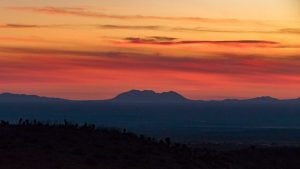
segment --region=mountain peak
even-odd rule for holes
[[[159,93],[154,92],[156,91],[150,90],[130,90],[130,91],[122,93],[117,96],[113,99],[114,101],[129,102],[179,102],[186,101],[188,100],[181,95],[176,92],[172,91],[165,92]]]
[[[254,99],[249,99],[249,101],[279,101],[277,100],[279,99],[268,96],[261,96],[263,97],[252,98]]]

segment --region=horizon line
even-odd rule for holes
[[[118,93],[114,96],[112,98],[104,99],[73,99],[61,97],[51,96],[35,94],[25,93],[6,92],[0,92],[0,95],[9,94],[14,95],[33,96],[44,98],[54,99],[58,99],[72,101],[107,101],[115,99],[118,96],[124,93],[135,91],[143,92],[148,91],[154,92],[156,94],[168,93],[173,92],[177,93],[185,99],[189,101],[230,101],[228,100],[236,101],[234,100],[239,101],[248,100],[262,98],[268,98],[280,101],[300,99],[300,97],[292,98],[279,98],[268,95],[263,95],[254,97],[240,98],[236,98],[230,97],[222,99],[192,99],[185,96],[178,92],[171,90],[169,91],[157,92],[154,90],[150,90],[146,89],[142,90],[132,89],[133,90],[129,90],[122,92]]]

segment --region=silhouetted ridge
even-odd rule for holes
[[[3,169],[251,169],[299,169],[300,161],[299,163],[300,149],[298,146],[271,146],[228,144],[210,144],[204,143],[198,144],[194,147],[172,141],[169,137],[160,140],[142,135],[138,135],[129,132],[125,129],[122,130],[106,128],[96,128],[96,125],[90,124],[79,125],[71,123],[65,120],[63,124],[58,124],[42,123],[36,120],[32,121],[20,119],[17,124],[11,124],[5,121],[0,121],[0,168]]]
[[[173,91],[158,93],[155,92],[151,90],[146,90],[142,91],[138,90],[130,90],[132,91],[125,92],[120,94],[113,99],[113,101],[128,102],[179,102],[188,101],[188,99],[187,99],[181,95]]]
[[[67,100],[56,98],[43,97],[34,95],[19,94],[7,93],[4,93],[0,94],[0,102],[32,102],[52,102],[67,101]]]
[[[267,102],[280,101],[276,98],[275,98],[268,96],[261,96],[263,97],[259,97],[246,100],[247,101],[254,101],[263,102]]]

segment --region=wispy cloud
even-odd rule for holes
[[[246,46],[265,47],[277,47],[281,44],[278,42],[273,41],[257,40],[236,40],[218,41],[198,40],[178,40],[177,38],[167,37],[159,37],[153,36],[155,37],[138,38],[140,37],[130,37],[124,38],[125,43],[137,44],[162,45],[181,45],[198,44],[202,44],[221,45],[240,46]]]
[[[300,28],[284,28],[277,30],[278,29],[270,30],[239,30],[221,29],[206,28],[198,27],[192,28],[180,27],[176,27],[174,28],[170,28],[170,30],[175,31],[187,31],[200,32],[204,32],[221,33],[249,33],[266,34],[300,34]]]
[[[10,23],[6,24],[0,24],[0,28],[55,28],[74,27],[90,27],[104,29],[120,29],[139,30],[158,30],[167,29],[166,27],[155,25],[108,25],[90,24],[83,24],[77,25],[73,24],[58,24],[46,25],[28,24],[21,24]]]
[[[174,28],[170,28],[170,30],[175,31],[187,31],[200,32],[204,32],[221,33],[257,33],[261,34],[272,33],[281,33],[280,31],[276,30],[265,31],[261,30],[240,30],[224,29],[220,29],[208,28],[198,27],[192,28],[180,27],[176,27]]]
[[[197,73],[207,73],[212,74],[248,76],[257,75],[261,75],[265,76],[269,74],[278,75],[300,75],[300,56],[273,57],[260,55],[246,55],[220,54],[219,57],[202,56],[196,57],[173,57],[161,55],[136,53],[108,52],[94,51],[57,50],[53,49],[21,48],[15,48],[1,47],[1,52],[25,54],[23,55],[31,54],[30,57],[36,57],[31,59],[14,61],[15,60],[5,60],[0,62],[0,72],[15,69],[19,71],[30,70],[35,71],[65,69],[63,70],[84,68],[95,69],[124,70],[150,70],[173,71]],[[68,56],[77,56],[75,57],[66,57]]]
[[[15,29],[20,28],[54,28],[65,27],[69,27],[73,25],[55,25],[57,24],[49,25],[44,25],[28,24],[12,24],[8,23],[10,24],[4,24],[0,25],[0,28],[17,28]]]
[[[283,29],[280,29],[279,32],[282,33],[287,33],[296,34],[300,34],[300,28],[287,28]]]
[[[151,30],[159,30],[163,28],[162,26],[155,26],[151,25],[153,26],[149,25],[144,26],[130,25],[96,25],[96,27],[106,29],[125,29],[140,30],[146,30],[144,29],[148,30],[146,29]]]
[[[145,30],[166,31],[178,31],[195,32],[199,32],[220,33],[248,33],[269,34],[300,34],[300,28],[284,28],[277,30],[271,30],[267,31],[261,30],[241,30],[223,29],[219,29],[200,27],[170,27],[158,25],[113,25],[109,24],[105,25],[93,24],[86,25],[82,24],[81,25],[77,25],[63,24],[65,25],[59,24],[45,25],[27,24],[23,24],[9,23],[7,24],[0,24],[0,28],[29,28],[27,29],[34,28],[69,28],[86,27],[90,27],[102,29],[116,29],[137,30]]]
[[[256,21],[246,20],[232,19],[220,18],[216,18],[194,17],[175,17],[159,16],[155,16],[133,15],[121,15],[107,14],[97,11],[91,11],[87,9],[83,8],[79,8],[59,7],[10,7],[7,9],[22,11],[29,12],[42,13],[52,15],[68,15],[84,17],[102,18],[119,19],[147,19],[168,20],[183,20],[188,21],[207,22],[228,23],[248,23],[264,25],[264,23]]]
[[[107,29],[121,29],[140,30],[151,30],[170,31],[174,31],[193,32],[201,32],[220,33],[245,33],[250,34],[248,33],[263,34],[300,34],[300,28],[288,28],[264,30],[248,30],[242,29],[244,30],[236,29],[218,29],[214,28],[196,27],[170,27],[158,25],[92,25],[90,26],[94,26],[98,28]]]
[[[3,25],[0,25],[0,28],[35,28],[40,27],[42,26],[34,25],[20,24],[7,24]]]
[[[171,27],[155,25],[93,25],[98,28],[107,29],[121,29],[140,30],[148,30],[146,29],[153,30],[170,31],[174,31],[193,32],[201,32],[220,33],[246,33],[269,34],[300,34],[300,28],[284,28],[277,30],[278,29],[270,30],[248,30],[242,29],[244,30],[232,29],[217,29],[213,28],[197,27]]]
[[[174,43],[177,38],[171,37],[152,36],[150,37],[143,38],[135,37],[128,37],[123,39],[126,41],[132,43],[149,44],[169,44]]]

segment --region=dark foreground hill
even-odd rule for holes
[[[199,169],[282,169],[299,169],[300,163],[299,159],[300,155],[300,147],[253,147],[223,151],[215,147],[202,145],[201,148],[192,148],[182,144],[172,143],[169,138],[159,141],[152,138],[148,138],[123,131],[111,129],[95,129],[95,125],[82,125],[84,126],[73,125],[67,122],[63,125],[49,125],[36,122],[30,123],[27,121],[21,122],[17,125],[11,125],[6,122],[2,122],[0,126],[0,168],[11,169],[83,169],[87,168],[92,169],[96,168],[103,169]]]

